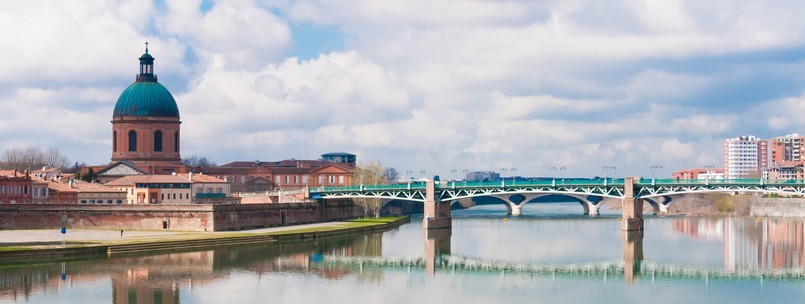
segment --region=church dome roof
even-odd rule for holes
[[[148,116],[179,117],[179,112],[177,104],[171,93],[162,85],[155,81],[153,82],[135,82],[125,89],[118,99],[114,109],[113,117],[126,116]]]
[[[146,46],[145,53],[139,58],[140,64],[140,73],[136,76],[136,81],[123,91],[118,99],[114,109],[113,117],[128,116],[148,116],[171,117],[179,117],[178,107],[175,100],[172,95],[163,85],[159,84],[153,68],[154,57],[149,54],[146,41]]]

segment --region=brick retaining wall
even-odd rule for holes
[[[123,205],[101,206],[69,205],[0,205],[0,229],[52,229],[64,226],[74,229],[113,229],[136,230],[156,230],[215,231],[248,229],[329,221],[358,217],[363,214],[362,210],[350,202],[329,202],[323,203],[265,204],[233,205]]]

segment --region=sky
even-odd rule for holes
[[[464,171],[503,171],[503,175],[540,176],[669,176],[673,170],[723,164],[723,139],[750,134],[763,138],[805,132],[805,44],[804,1],[547,0],[543,1],[342,0],[338,1],[65,0],[61,1],[16,1],[5,3],[0,13],[0,57],[4,58],[0,84],[0,148],[55,147],[73,161],[96,165],[111,162],[111,115],[119,94],[134,80],[146,40],[160,81],[174,94],[182,120],[182,156],[204,156],[221,165],[233,161],[315,159],[328,152],[356,153],[360,162],[379,161],[405,175],[457,177]]]

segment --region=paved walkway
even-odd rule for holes
[[[336,227],[348,224],[344,222],[327,222],[322,223],[277,227],[235,231],[209,232],[187,232],[165,231],[124,231],[122,238],[119,230],[76,230],[68,229],[64,236],[61,234],[59,229],[39,230],[0,230],[0,246],[5,246],[47,244],[61,243],[63,237],[68,242],[96,242],[119,241],[144,240],[151,238],[179,238],[188,236],[219,235],[235,233],[241,234],[246,233],[251,233],[258,234],[272,232],[319,227]]]

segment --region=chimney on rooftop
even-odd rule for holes
[[[191,172],[193,171],[189,172],[189,181],[191,181],[192,183],[193,179],[193,172]]]

